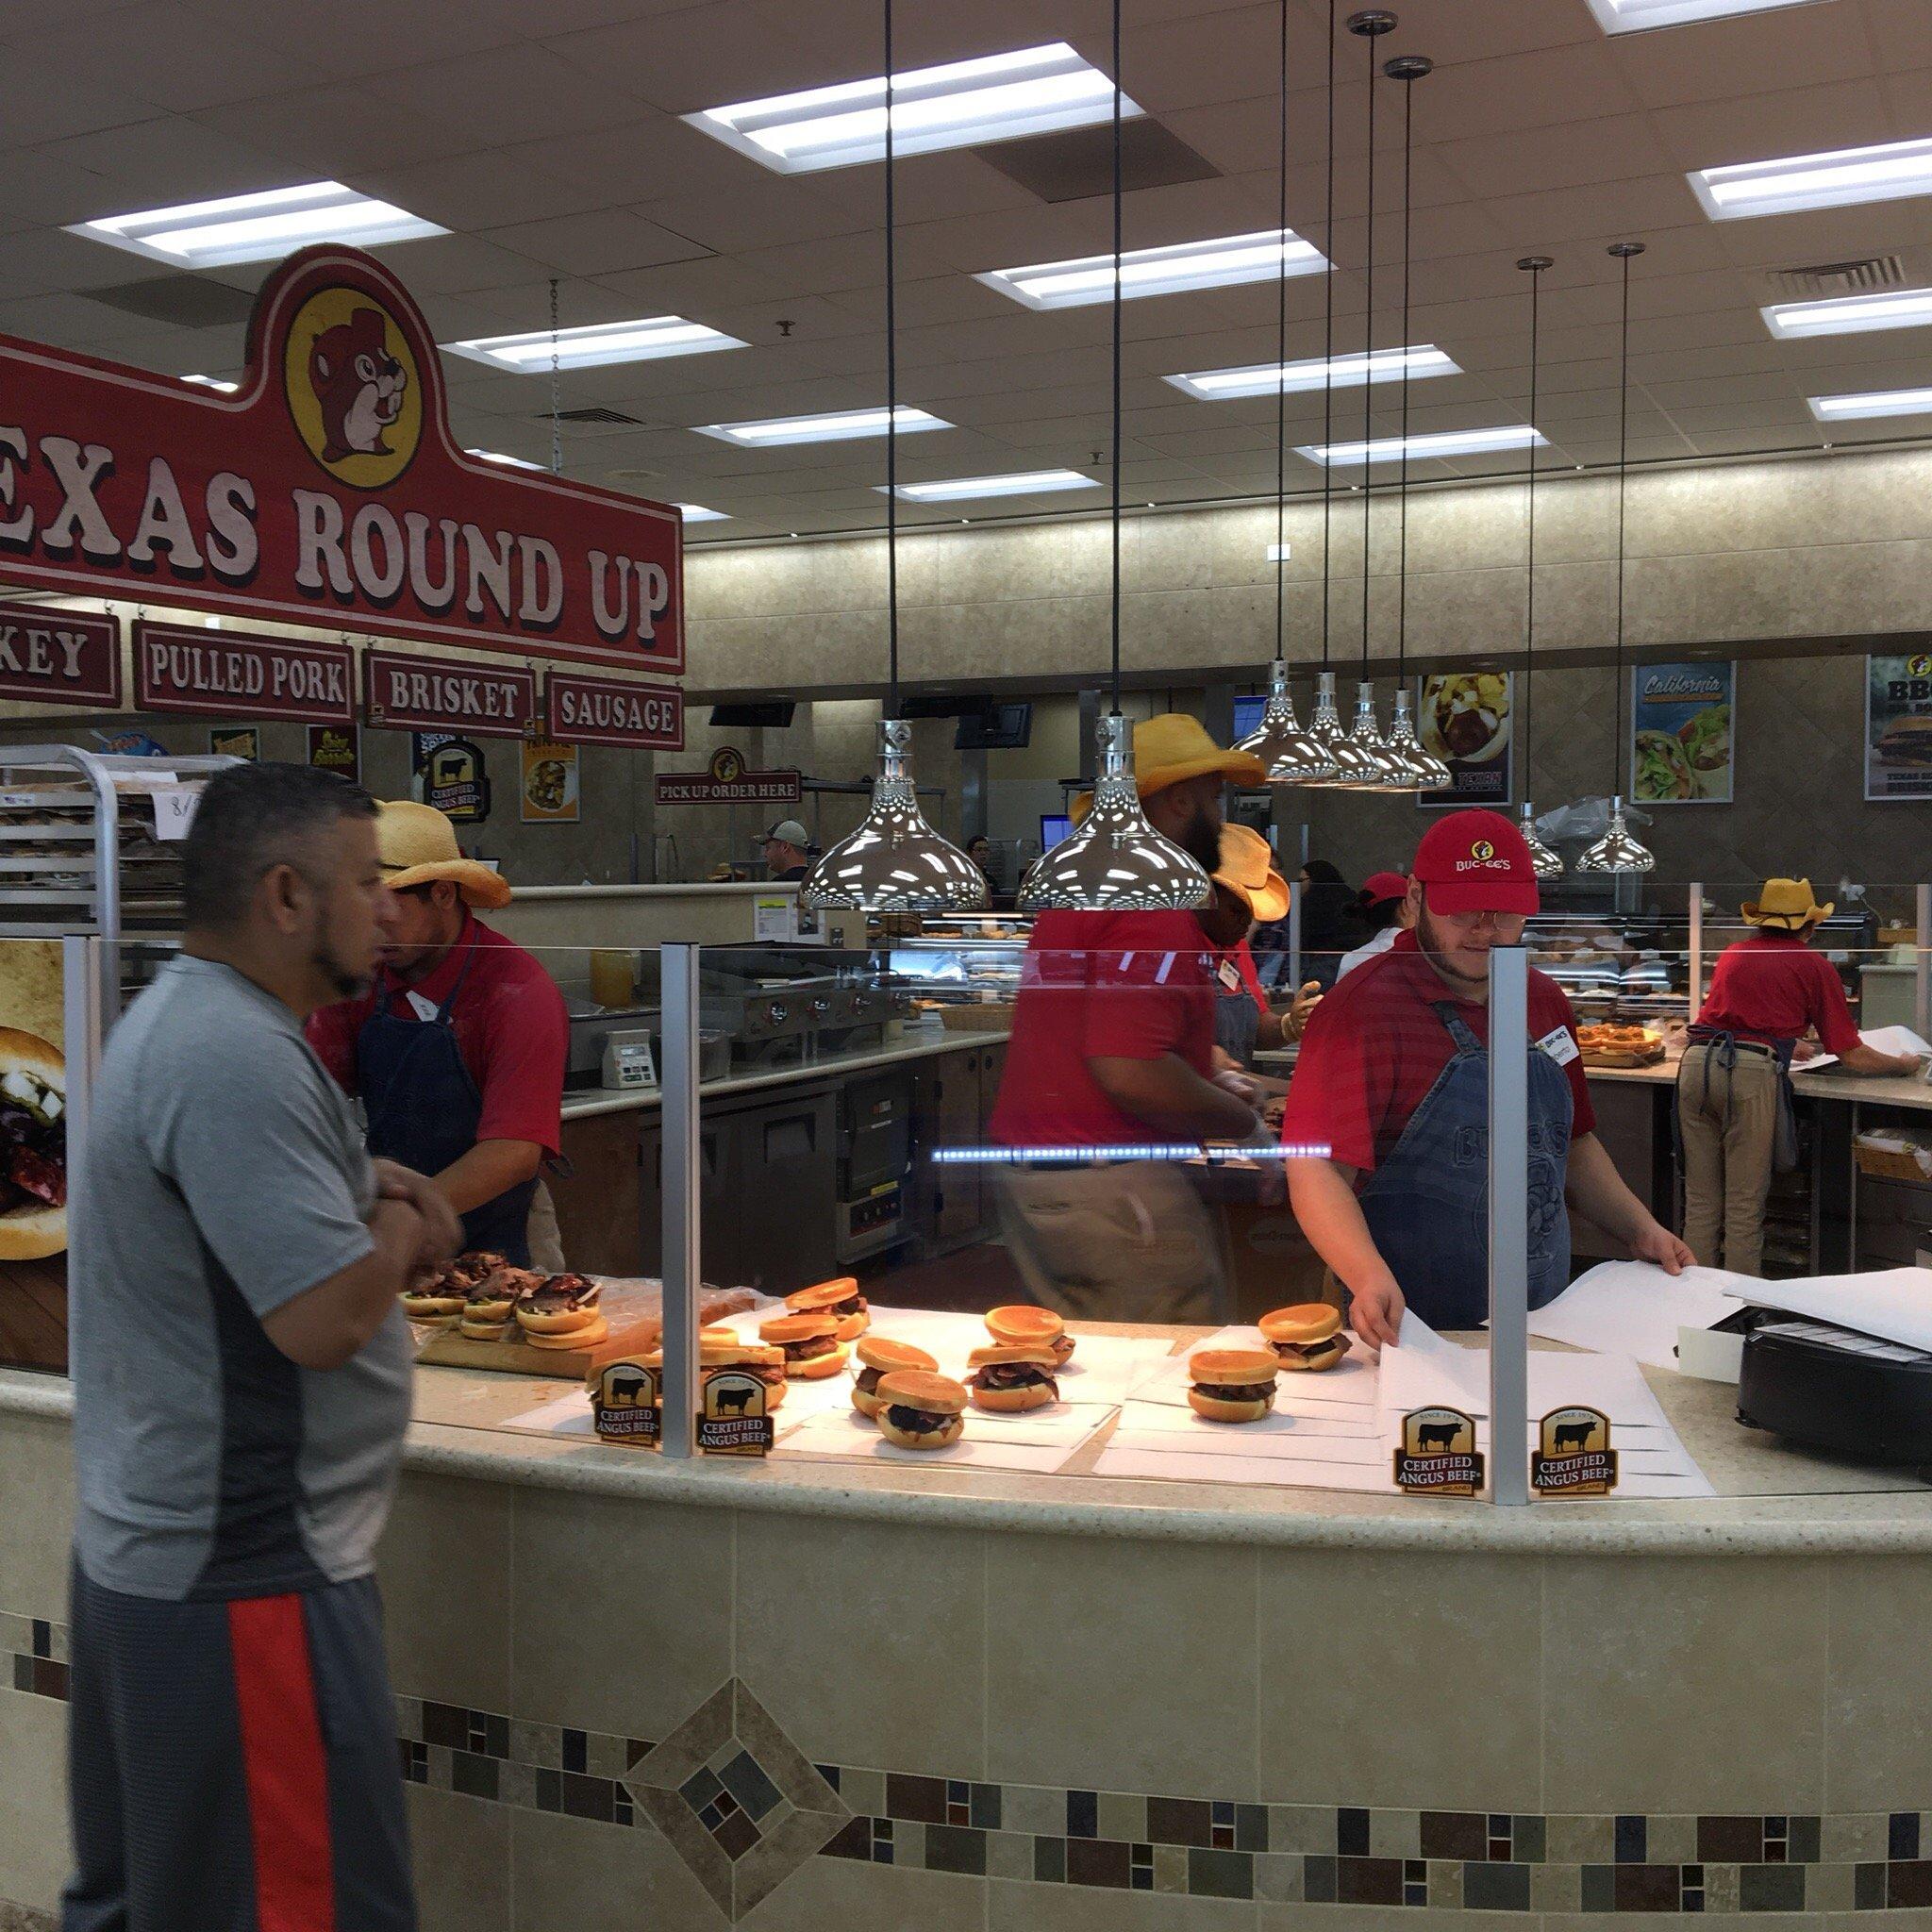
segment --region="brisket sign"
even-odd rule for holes
[[[546,675],[545,692],[547,725],[554,738],[564,742],[605,744],[627,749],[683,749],[683,693],[677,687],[622,682],[553,670]]]
[[[526,666],[436,659],[371,650],[365,658],[370,724],[421,731],[458,731],[473,735],[521,738],[537,715],[537,675]]]
[[[119,625],[114,618],[81,614],[35,605],[0,604],[0,696],[119,710],[123,699]]]
[[[352,724],[357,705],[354,654],[346,644],[272,638],[246,633],[143,621],[133,626],[137,710]]]
[[[80,354],[0,335],[0,575],[10,581],[110,598],[178,602],[197,608],[680,675],[684,669],[680,517],[674,508],[466,456],[448,431],[440,356],[421,313],[399,281],[371,256],[332,244],[294,254],[264,282],[249,322],[247,369],[232,396]]]

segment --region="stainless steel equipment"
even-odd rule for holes
[[[841,1265],[891,1246],[908,1237],[905,1224],[905,1197],[911,1158],[912,1080],[909,1073],[895,1072],[846,1079],[838,1093],[838,1174],[836,1244]]]
[[[765,956],[740,955],[729,966],[707,966],[701,982],[701,1008],[704,1029],[729,1037],[734,1065],[766,1065],[809,1062],[824,1054],[883,1045],[887,1023],[907,1009],[908,1002],[881,976],[824,969],[824,955],[793,966],[776,950]]]

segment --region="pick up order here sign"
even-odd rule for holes
[[[449,434],[439,352],[416,304],[383,264],[354,249],[327,245],[295,254],[264,282],[249,323],[247,368],[236,394],[0,335],[0,577],[17,583],[257,617],[677,675],[684,670],[680,519],[676,508],[544,474],[469,458]],[[154,674],[164,685],[249,675],[211,634],[200,660],[174,659]],[[334,706],[337,694],[310,686],[292,703]]]

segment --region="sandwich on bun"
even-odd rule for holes
[[[1208,1420],[1225,1423],[1248,1423],[1262,1419],[1273,1409],[1279,1362],[1272,1350],[1217,1349],[1199,1351],[1188,1358],[1188,1370],[1192,1384],[1188,1392],[1189,1407]]]
[[[543,1278],[519,1294],[513,1310],[516,1321],[528,1338],[573,1336],[594,1325],[604,1327],[599,1307],[601,1286],[580,1274],[561,1274]]]
[[[39,1259],[62,1252],[68,1245],[66,1097],[64,1055],[43,1039],[16,1029],[0,1028],[0,1260]]]
[[[1009,1345],[1044,1345],[1052,1348],[1058,1363],[1064,1364],[1074,1351],[1074,1339],[1065,1334],[1063,1319],[1054,1311],[1033,1305],[1008,1305],[991,1309],[985,1316],[986,1326],[995,1342]]]
[[[786,1297],[787,1308],[795,1313],[830,1314],[838,1320],[838,1339],[844,1342],[855,1339],[870,1326],[869,1306],[855,1277],[839,1277],[792,1292]]]
[[[759,1341],[782,1350],[788,1375],[802,1380],[818,1380],[838,1374],[846,1364],[848,1350],[840,1339],[840,1319],[829,1313],[792,1313],[772,1318],[759,1324]]]
[[[858,1339],[853,1351],[860,1366],[855,1377],[852,1397],[854,1409],[867,1418],[875,1419],[881,1404],[876,1392],[881,1378],[887,1374],[902,1372],[936,1373],[939,1363],[929,1353],[911,1345],[879,1337],[869,1336]]]
[[[891,1372],[882,1378],[875,1391],[881,1404],[875,1418],[884,1438],[903,1448],[920,1450],[943,1448],[958,1441],[963,1432],[963,1414],[969,1392],[959,1382],[937,1374],[914,1370]]]
[[[1263,1315],[1257,1324],[1265,1340],[1272,1345],[1283,1371],[1322,1371],[1338,1366],[1350,1348],[1350,1336],[1342,1327],[1339,1308],[1324,1303],[1309,1303],[1284,1307]]]
[[[450,1328],[456,1326],[463,1315],[467,1297],[466,1291],[453,1282],[447,1270],[426,1271],[401,1292],[399,1299],[404,1311],[409,1320],[426,1327]]]
[[[973,1350],[969,1357],[967,1384],[974,1406],[991,1411],[1021,1412],[1050,1405],[1059,1399],[1056,1374],[1059,1361],[1052,1346],[1041,1342],[1018,1345],[992,1344]]]
[[[751,1374],[765,1386],[767,1412],[781,1405],[789,1376],[784,1353],[779,1347],[741,1341],[728,1333],[715,1336],[708,1331],[700,1337],[700,1386],[725,1369]],[[657,1357],[661,1365],[661,1349]]]

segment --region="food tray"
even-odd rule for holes
[[[1932,1147],[1891,1140],[1878,1141],[1862,1135],[1855,1141],[1855,1156],[1859,1172],[1874,1177],[1903,1181],[1923,1185],[1932,1180]]]
[[[562,1378],[584,1378],[594,1362],[656,1346],[661,1334],[661,1285],[654,1281],[604,1281],[601,1307],[608,1330],[604,1340],[584,1350],[537,1349],[519,1340],[513,1323],[510,1336],[501,1341],[480,1341],[463,1337],[454,1330],[434,1330],[422,1341],[416,1358],[419,1365],[444,1366]],[[758,1300],[752,1290],[706,1290],[700,1304],[701,1325],[753,1307]]]
[[[939,1008],[942,1026],[948,1031],[981,1032],[1011,1029],[1015,1007],[1007,1003],[947,1005]]]
[[[1666,1058],[1666,1050],[1661,1041],[1650,1048],[1582,1049],[1582,1057],[1586,1068],[1609,1069],[1630,1069],[1660,1064]]]

